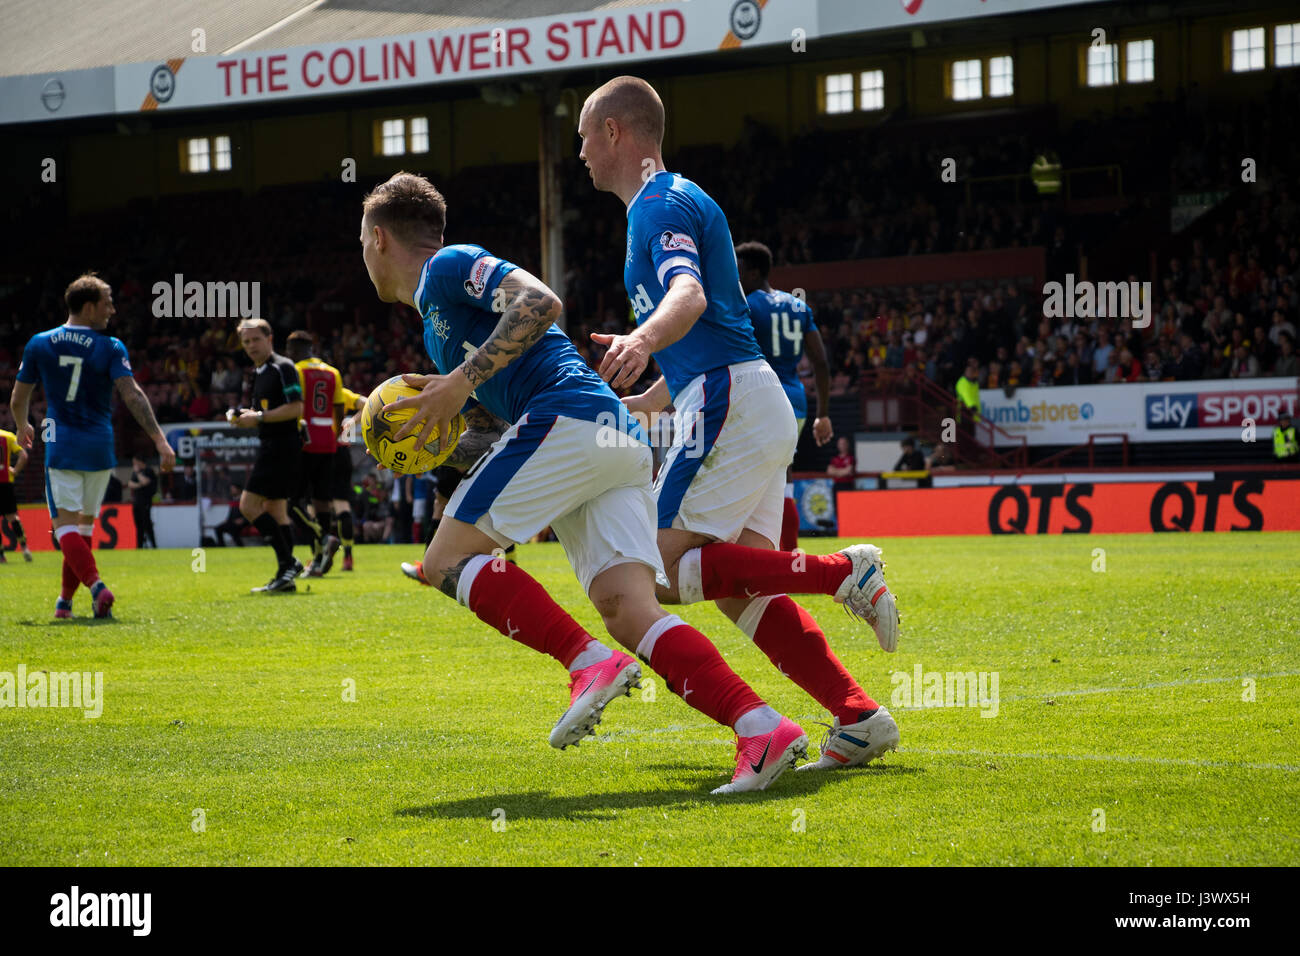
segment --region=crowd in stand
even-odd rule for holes
[[[980,362],[982,385],[992,388],[1297,375],[1297,319],[1300,307],[1300,209],[1287,183],[1278,181],[1271,189],[1260,188],[1229,224],[1221,222],[1190,240],[1190,256],[1169,260],[1160,283],[1152,288],[1151,325],[1134,330],[1131,320],[1046,318],[1036,291],[1010,285],[967,291],[949,286],[922,293],[912,287],[891,295],[877,290],[837,291],[812,297],[832,363],[832,394],[855,390],[865,374],[879,369],[903,379],[921,376],[950,389],[972,356]]]

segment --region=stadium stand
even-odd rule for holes
[[[1044,318],[1041,289],[1014,275],[904,285],[856,284],[807,290],[827,342],[837,431],[859,427],[863,389],[910,387],[921,378],[949,392],[969,357],[977,358],[984,389],[1295,374],[1300,278],[1300,222],[1294,190],[1300,147],[1286,131],[1295,100],[1296,76],[1280,73],[1268,95],[1244,100],[1180,88],[1174,98],[1107,111],[1064,125],[1049,107],[984,116],[911,118],[906,109],[867,129],[810,129],[784,139],[752,117],[731,145],[688,145],[669,158],[670,165],[699,181],[729,212],[734,238],[767,241],[780,267],[898,257],[936,257],[987,250],[1041,248],[1050,276],[1146,260],[1155,282],[1154,323],[1140,333],[1123,323]],[[328,180],[133,200],[124,207],[69,215],[59,195],[32,190],[8,207],[7,229],[25,236],[5,271],[22,279],[0,290],[0,391],[11,389],[23,340],[63,320],[59,295],[71,276],[94,267],[115,286],[118,312],[112,327],[131,350],[138,377],[163,422],[220,419],[244,392],[247,364],[227,318],[154,319],[150,283],[171,274],[261,282],[261,310],[282,337],[297,327],[317,333],[324,357],[357,389],[367,389],[393,373],[426,365],[410,309],[377,303],[356,250],[355,188]],[[591,187],[580,163],[563,168],[566,329],[593,367],[603,355],[587,333],[623,330],[628,322],[619,210]],[[472,241],[539,273],[537,164],[468,167],[448,176],[411,164],[443,187],[451,202],[447,241]],[[1258,160],[1258,182],[1231,189],[1212,211],[1180,233],[1171,228],[1166,200],[1175,194],[1209,189],[1235,178],[1243,151]],[[1074,189],[1042,197],[1033,190],[1025,158],[1049,150],[1078,175]],[[141,435],[129,416],[118,415],[118,451],[124,460],[140,448]],[[938,181],[933,170],[946,157],[954,157],[962,186]],[[825,454],[802,448],[799,464],[820,467]],[[30,501],[40,468],[31,468],[19,493]]]

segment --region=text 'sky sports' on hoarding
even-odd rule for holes
[[[1281,414],[1296,415],[1300,408],[1297,379],[1292,376],[1256,379],[1139,383],[1018,389],[1008,395],[1001,389],[984,389],[980,395],[982,416],[1006,434],[995,437],[996,444],[1016,443],[1022,435],[1030,445],[1071,445],[1086,442],[1090,434],[1126,434],[1132,442],[1150,442],[1201,440],[1240,440],[1250,427],[1256,430],[1256,440],[1268,440]]]
[[[837,498],[840,534],[847,537],[1009,534],[1058,534],[1300,530],[1300,481],[1249,479],[1234,480],[1010,485],[930,489],[841,492]]]

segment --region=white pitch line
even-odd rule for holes
[[[1179,758],[1146,757],[1131,755],[1029,753],[1011,753],[969,750],[916,748],[900,747],[898,751],[901,755],[908,753],[934,755],[974,756],[984,758],[1062,760],[1205,767],[1220,767],[1232,769],[1275,770],[1292,773],[1300,771],[1300,765],[1263,763],[1239,763],[1227,761]]]
[[[1088,688],[1003,697],[989,703],[1006,703],[1028,700],[1040,700],[1059,697],[1114,693],[1197,685],[1223,683],[1235,683],[1247,678],[1262,680],[1284,677],[1300,676],[1300,671],[1285,671],[1266,674],[1246,674],[1238,676],[1206,678],[1193,678],[1164,682],[1096,688]],[[948,708],[905,705],[894,709],[905,711],[914,711],[948,709],[955,708]]]
[[[944,750],[916,750],[904,747],[899,752],[952,755],[999,756],[1010,758],[1084,760],[1200,766],[1218,766],[1245,769],[1264,769],[1296,772],[1300,767],[1288,764],[1241,764],[1219,761],[1202,761],[1173,758],[1150,758],[1098,755],[1003,754],[974,751]],[[1256,680],[1300,676],[1300,671],[1285,671],[1265,674],[1250,674],[1227,677],[1185,679],[1174,681],[1100,688],[1086,688],[1031,695],[1000,698],[998,704],[1024,700],[1038,700],[1057,697],[1126,692],[1174,687],[1233,682],[1249,677]],[[597,739],[606,742],[632,737],[645,737],[678,734],[688,729],[679,724],[661,728],[615,730],[597,734]],[[733,746],[731,740],[692,738],[678,741],[685,744],[702,745]],[[909,705],[895,710],[911,712],[957,708],[917,707]],[[817,722],[822,715],[803,715],[798,719],[803,723]]]
[[[227,55],[241,50],[304,15],[321,6],[327,0],[313,0],[315,1],[288,15],[270,26],[249,37],[226,50],[222,51],[222,55]]]

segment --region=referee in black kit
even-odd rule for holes
[[[303,571],[303,566],[293,555],[293,532],[287,510],[287,500],[295,491],[300,472],[299,459],[301,444],[298,422],[303,406],[299,377],[293,362],[273,351],[272,329],[264,318],[248,318],[237,326],[241,345],[255,367],[251,407],[230,415],[232,423],[241,428],[258,427],[260,449],[240,499],[240,512],[275,549],[278,563],[277,574],[264,586],[252,589],[255,593],[296,592],[295,577]]]

